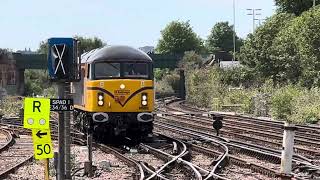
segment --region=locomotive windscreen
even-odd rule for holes
[[[134,78],[141,79],[148,79],[152,78],[152,64],[150,63],[134,62],[123,62],[119,63],[113,62],[98,62],[94,64],[94,79],[110,79],[123,78],[136,79]]]
[[[124,77],[141,77],[148,78],[148,64],[146,63],[123,63],[123,71]]]
[[[120,77],[120,63],[112,63],[100,62],[95,64],[95,77],[96,79],[111,78],[116,77]]]

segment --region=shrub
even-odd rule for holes
[[[195,53],[197,52],[191,51],[187,51],[189,52],[185,52],[183,59],[180,61],[178,66],[181,68],[186,69],[184,70],[189,70],[196,69],[201,67],[204,61],[202,57],[199,55]]]
[[[162,80],[162,81],[166,82],[170,87],[171,85],[171,87],[175,93],[179,92],[180,86],[180,75],[175,71],[171,71],[170,74],[165,75]]]
[[[290,117],[294,122],[299,123],[305,123],[303,122],[311,123],[315,123],[319,121],[320,119],[320,89],[318,88],[314,88],[310,90],[305,89],[301,92],[299,96],[294,99],[295,106],[294,106],[292,115]]]
[[[48,80],[48,76],[46,71],[42,70],[26,70],[25,75],[25,94],[26,96],[43,95],[47,95],[49,91],[51,94],[49,95],[53,95],[56,94],[56,89],[52,87],[52,83]]]
[[[156,93],[160,95],[161,96],[167,94],[173,94],[174,92],[174,91],[170,85],[169,86],[168,82],[164,81],[157,81],[159,82],[155,82],[155,89]]]
[[[224,93],[226,88],[221,82],[220,71],[218,68],[214,67],[209,67],[211,68],[196,69],[188,72],[187,76],[186,77],[186,82],[187,100],[192,103],[200,107],[214,107],[221,106],[220,105],[222,101],[222,97]]]
[[[273,118],[274,118],[278,120],[284,120],[289,122],[293,121],[290,118],[290,117],[293,113],[294,107],[295,106],[294,102],[294,98],[297,96],[299,96],[300,92],[298,89],[290,85],[291,86],[286,86],[279,89],[273,94],[272,99],[272,105],[271,110]]]
[[[162,80],[162,79],[165,75],[169,73],[169,69],[167,68],[164,69],[156,68],[154,70],[154,77],[156,81],[158,81]]]
[[[253,98],[254,97],[256,93],[255,90],[238,88],[240,89],[229,89],[225,94],[223,101],[224,104],[232,105],[233,104],[239,104],[240,106],[238,110],[242,111],[240,112],[253,113],[254,109]]]

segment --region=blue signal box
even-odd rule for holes
[[[72,38],[51,38],[49,39],[48,40],[48,70],[51,81],[60,82],[70,82],[79,81],[80,79],[80,62],[77,49],[78,42],[76,39]]]

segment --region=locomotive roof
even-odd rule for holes
[[[140,50],[127,46],[106,46],[106,47],[95,49],[83,54],[81,57],[81,63],[90,63],[100,61],[135,61],[148,62],[152,62],[152,60],[147,54]]]

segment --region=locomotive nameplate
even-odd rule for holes
[[[73,103],[73,99],[50,99],[50,111],[73,111],[74,109]]]
[[[116,90],[115,89],[114,94],[119,95],[129,95],[130,94],[130,90]]]

